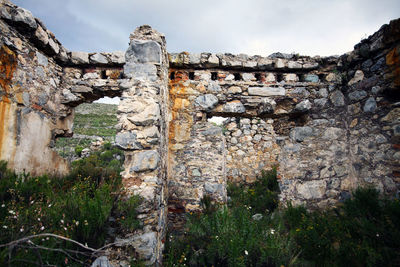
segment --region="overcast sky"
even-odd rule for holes
[[[380,26],[400,16],[400,0],[203,0],[199,1],[193,0],[11,0],[16,4],[29,10],[51,30],[66,48],[72,51],[85,51],[89,52],[127,50],[129,35],[137,26],[148,24],[166,36],[168,52],[186,51],[198,53],[203,52],[223,53],[227,52],[235,54],[244,53],[251,55],[268,55],[274,52],[299,53],[305,55],[338,55],[352,50],[354,45],[364,38],[378,30]]]

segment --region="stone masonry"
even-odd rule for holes
[[[263,170],[277,168],[283,203],[303,204],[311,208],[331,206],[349,197],[353,189],[361,185],[373,185],[385,194],[399,194],[400,181],[400,19],[395,20],[355,46],[354,51],[336,57],[309,57],[290,54],[274,53],[268,57],[209,53],[193,54],[187,53],[167,54],[165,37],[148,26],[140,26],[130,35],[130,44],[126,52],[94,53],[68,51],[43,24],[28,11],[13,4],[7,0],[0,0],[0,159],[8,161],[9,166],[20,173],[65,175],[70,167],[52,148],[57,137],[73,135],[74,107],[84,102],[91,102],[104,96],[118,96],[122,98],[119,106],[116,142],[125,152],[126,159],[122,173],[124,189],[121,198],[140,195],[144,201],[138,210],[143,229],[115,237],[116,245],[109,249],[108,256],[114,266],[127,266],[131,258],[138,255],[149,265],[161,265],[166,229],[179,230],[185,222],[185,213],[200,211],[201,199],[207,196],[217,202],[226,203],[226,183],[252,183]],[[206,121],[214,115],[227,118],[222,126],[213,125]]]

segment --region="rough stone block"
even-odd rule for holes
[[[99,53],[97,53],[90,56],[90,61],[95,64],[107,64],[108,62],[107,58],[103,55]]]
[[[326,190],[326,182],[322,180],[316,180],[314,181],[307,181],[297,185],[297,191],[300,196],[301,197],[305,199],[318,199],[322,198],[325,194]]]
[[[281,87],[249,87],[248,90],[249,95],[264,96],[284,96],[286,91],[285,92],[285,88]]]
[[[154,41],[140,40],[132,40],[128,49],[125,55],[126,61],[129,62],[140,63],[144,63],[161,64],[161,49],[160,45],[156,42]]]
[[[36,54],[37,60],[39,65],[41,65],[45,67],[47,67],[48,63],[48,60],[46,56],[41,53],[37,51]]]
[[[38,40],[42,42],[43,45],[47,45],[49,41],[49,40],[47,32],[45,32],[41,26],[37,26],[39,27],[36,29],[35,35]]]
[[[71,59],[72,63],[77,64],[88,64],[89,62],[89,54],[86,52],[82,52],[75,51],[71,52]]]
[[[318,75],[312,74],[307,74],[306,76],[305,74],[304,81],[306,82],[317,83],[319,82],[319,78]]]
[[[124,65],[124,75],[129,78],[142,79],[147,79],[151,81],[155,81],[158,79],[156,66],[153,64],[138,64],[130,62],[129,62]]]
[[[293,61],[289,61],[288,64],[288,68],[291,69],[301,69],[303,67],[301,63],[299,62]]]
[[[313,136],[313,129],[310,127],[306,126],[304,127],[296,127],[291,130],[290,135],[290,136],[293,141],[302,142],[307,138]]]
[[[351,92],[348,96],[351,101],[358,101],[363,99],[367,96],[367,92],[363,90],[356,90],[358,91]]]
[[[35,30],[37,28],[37,24],[34,17],[31,12],[23,8],[19,7],[14,10],[15,12],[16,13],[12,14],[12,20],[16,22],[22,23],[30,28]]]
[[[331,93],[330,99],[333,105],[336,107],[344,106],[345,102],[344,100],[344,96],[342,92],[338,90],[335,91]]]
[[[222,112],[233,113],[244,113],[246,110],[243,104],[238,100],[234,100],[234,101],[229,102],[224,105],[222,110],[224,111]]]
[[[116,145],[123,149],[128,150],[133,150],[142,149],[142,148],[141,144],[137,142],[136,138],[137,138],[136,134],[131,132],[119,132],[116,136],[115,143],[116,141]]]
[[[364,105],[363,110],[363,111],[367,113],[371,113],[375,111],[377,108],[377,104],[374,98],[372,97],[370,97],[366,102]]]
[[[154,150],[149,150],[151,151],[145,151],[135,154],[134,159],[133,166],[129,169],[132,171],[137,172],[150,171],[155,170],[158,166],[160,159],[160,157],[158,152]]]
[[[310,110],[312,106],[311,102],[307,99],[308,100],[305,100],[299,103],[295,106],[295,110],[299,112],[306,112]]]
[[[209,111],[213,109],[218,103],[218,99],[215,95],[209,94],[205,94],[207,95],[198,96],[195,100],[195,105],[199,106],[202,109],[206,111]]]

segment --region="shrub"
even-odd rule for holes
[[[120,218],[120,222],[124,230],[127,230],[132,231],[140,227],[140,223],[138,219],[137,218],[137,209],[141,202],[141,198],[138,196],[134,195],[129,198],[130,199],[125,200],[121,199],[117,204],[116,215]]]
[[[188,215],[187,223],[183,233],[177,235],[170,233],[167,241],[164,265],[169,266],[285,266],[400,266],[400,200],[381,197],[378,191],[372,188],[360,188],[353,192],[353,197],[337,207],[322,211],[318,210],[310,211],[301,206],[293,207],[289,202],[286,208],[277,209],[277,196],[279,189],[276,179],[276,172],[264,173],[254,184],[245,186],[229,185],[228,192],[231,199],[228,206],[214,206],[208,197],[203,200],[204,213]]]
[[[251,208],[256,213],[270,213],[274,211],[278,206],[279,202],[279,185],[277,181],[276,174],[276,169],[272,169],[274,170],[267,172],[263,170],[261,176],[257,178],[255,182],[247,186],[243,185],[229,184],[228,189],[228,194],[231,199],[230,205],[231,207],[244,205]]]
[[[202,202],[204,213],[188,215],[188,218],[184,234],[176,236],[170,235],[168,240],[164,263],[167,266],[183,265],[200,266],[272,266],[289,265],[296,260],[298,252],[296,251],[293,243],[285,233],[281,232],[282,226],[275,224],[267,214],[276,208],[278,187],[276,179],[276,170],[264,174],[253,184],[246,187],[244,191],[241,186],[230,185],[228,190],[231,200],[229,207],[224,207],[213,205],[209,198],[205,197]],[[262,213],[261,218],[252,217],[257,213]]]
[[[77,145],[75,148],[75,154],[80,157],[81,157],[83,149],[85,149],[81,146]]]
[[[123,159],[123,153],[111,147],[110,148],[94,153],[87,158],[79,160],[73,163],[70,175],[60,178],[55,178],[45,175],[37,177],[32,177],[27,174],[18,175],[7,169],[5,162],[0,162],[0,225],[2,232],[0,236],[0,245],[31,235],[46,233],[52,233],[72,239],[91,247],[98,248],[104,244],[109,223],[109,218],[113,213],[124,217],[117,226],[123,229],[134,230],[139,225],[136,219],[136,208],[141,201],[133,196],[127,203],[117,199],[121,184],[121,177],[119,173],[122,167]],[[50,263],[59,266],[64,266],[68,260],[68,266],[81,266],[89,263],[90,257],[79,247],[72,243],[55,238],[33,238],[29,244],[30,249],[25,249],[27,244],[20,244],[12,248],[0,248],[0,266],[7,263],[13,266],[30,266],[39,261]],[[42,246],[51,250],[42,250],[32,249],[33,246]],[[113,155],[119,155],[119,161]]]
[[[392,200],[379,196],[379,192],[371,188],[359,188],[353,194],[353,198],[346,201],[340,207],[323,211],[308,212],[302,207],[294,208],[290,206],[284,211],[283,219],[288,230],[302,252],[302,258],[313,262],[318,266],[397,266],[400,262],[400,231],[397,227],[400,219],[400,205],[398,199]]]

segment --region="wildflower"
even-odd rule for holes
[[[85,220],[84,223],[85,226],[89,225],[88,224],[87,220]]]
[[[270,233],[273,235],[275,233],[275,229],[270,229]]]
[[[36,220],[40,221],[42,219],[39,218]]]
[[[52,205],[53,204],[49,204],[48,207],[50,208]]]
[[[246,250],[244,251],[245,255],[248,255],[248,251]]]
[[[15,211],[11,210],[9,210],[9,212],[10,214],[15,215],[16,214]]]
[[[49,240],[49,237],[46,237],[46,240]]]
[[[62,228],[66,231],[67,231],[67,228],[66,227]]]
[[[25,230],[22,228],[21,227],[20,232],[23,232]]]
[[[6,229],[9,227],[5,225],[4,226],[3,224],[3,228]]]
[[[216,234],[215,238],[218,239],[219,238]]]
[[[62,219],[60,220],[61,224],[64,224],[64,220]]]
[[[379,237],[379,234],[377,232],[376,236]]]
[[[79,225],[79,221],[77,221],[75,223],[77,227]]]
[[[44,226],[43,226],[39,229],[43,231],[45,228]]]
[[[32,204],[34,203],[34,200],[33,200],[29,203]]]
[[[5,206],[5,204],[2,204],[1,207],[4,208]]]

